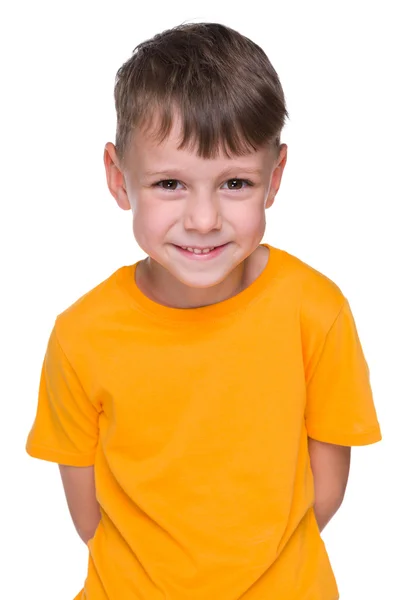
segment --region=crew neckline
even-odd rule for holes
[[[171,322],[188,324],[191,322],[197,323],[203,320],[212,319],[214,320],[221,317],[227,316],[241,308],[245,308],[251,300],[255,298],[261,290],[265,289],[266,284],[276,275],[280,250],[266,243],[259,244],[269,249],[269,256],[268,261],[263,270],[253,282],[243,290],[234,296],[220,302],[206,306],[191,308],[181,308],[169,307],[158,303],[152,300],[143,293],[137,285],[135,276],[137,266],[140,261],[124,268],[126,276],[124,283],[137,308],[146,313],[158,318]]]

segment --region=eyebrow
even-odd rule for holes
[[[222,177],[227,176],[230,174],[246,173],[254,175],[262,175],[264,171],[263,169],[237,166],[231,166],[219,173],[218,177]],[[183,172],[176,168],[171,168],[171,169],[159,171],[145,171],[145,176],[150,177],[170,177],[174,176],[179,177],[185,176]]]

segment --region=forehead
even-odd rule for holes
[[[250,152],[245,155],[228,157],[220,146],[215,157],[206,159],[197,155],[197,143],[194,139],[186,148],[179,148],[183,136],[182,121],[176,116],[172,121],[171,129],[163,141],[158,138],[160,121],[155,119],[134,131],[127,156],[130,168],[143,175],[160,171],[181,169],[187,171],[195,169],[204,173],[211,172],[216,173],[230,167],[258,171],[260,175],[268,171],[271,164],[272,154],[270,148],[263,148],[259,150]]]

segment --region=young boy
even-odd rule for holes
[[[287,146],[279,141],[287,112],[280,80],[264,52],[250,40],[222,24],[186,24],[164,32],[139,45],[118,72],[115,91],[117,118],[116,146],[108,142],[104,155],[108,186],[121,209],[132,210],[134,236],[148,258],[118,270],[57,317],[44,359],[36,418],[25,447],[31,456],[59,463],[69,509],[78,532],[89,548],[88,575],[76,600],[335,600],[340,596],[320,532],[342,504],[349,471],[350,447],[374,443],[382,439],[369,382],[369,373],[347,298],[334,282],[294,256],[261,241],[265,230],[265,210],[274,203],[287,159]]]

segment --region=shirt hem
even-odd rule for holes
[[[359,434],[355,433],[339,433],[332,431],[323,431],[315,430],[312,428],[307,427],[308,436],[318,441],[346,446],[361,446],[376,443],[382,440],[382,434],[379,426]]]
[[[26,444],[26,451],[31,457],[70,466],[93,466],[95,461],[95,454],[86,454],[78,455],[67,453],[42,446],[33,444]]]

